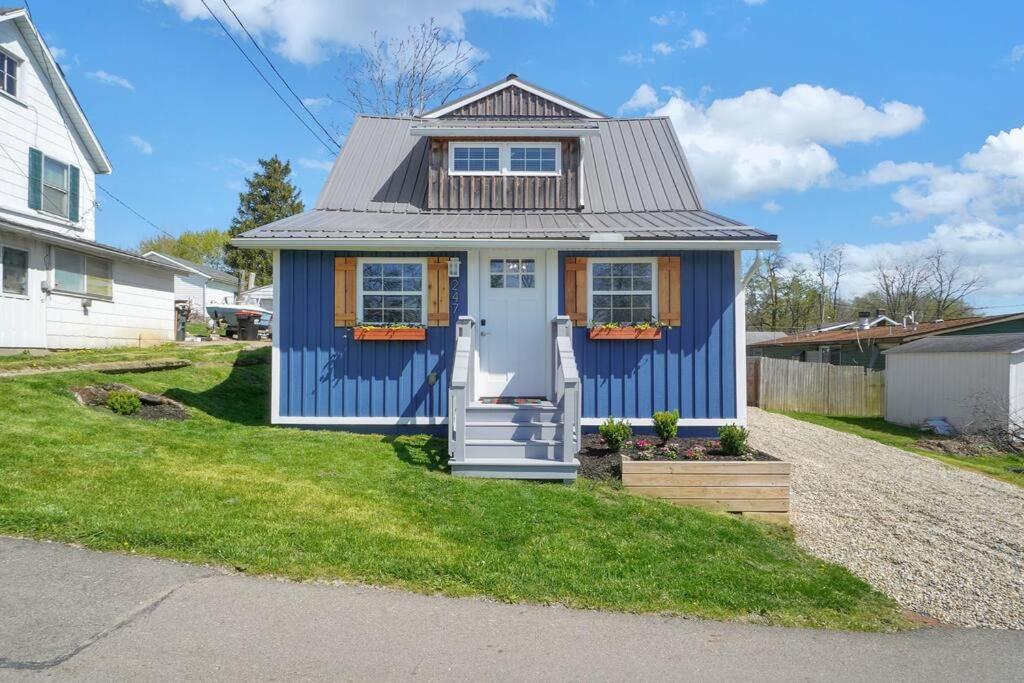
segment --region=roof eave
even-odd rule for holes
[[[0,227],[3,231],[15,233],[47,243],[111,259],[116,259],[175,273],[185,273],[190,272],[180,266],[155,261],[146,258],[141,255],[92,241],[88,241],[66,236],[45,230],[25,227],[5,222],[1,222]]]
[[[707,251],[770,250],[778,249],[780,242],[770,237],[759,239],[675,240],[671,239],[652,240],[638,239],[607,241],[584,239],[549,239],[541,238],[519,239],[463,238],[371,238],[255,237],[251,238],[237,237],[230,242],[233,246],[251,249],[302,249],[306,250],[361,249],[393,249],[398,250],[480,248],[536,248],[542,244],[546,248],[569,250],[610,251],[638,251],[660,249]]]

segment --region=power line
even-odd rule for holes
[[[320,121],[291,86],[290,84],[279,71],[255,39],[228,1],[229,0],[222,0],[223,3],[231,13],[239,25],[248,37],[251,42],[277,76],[300,105],[328,138],[331,142],[337,145],[335,138]]]
[[[205,0],[200,0],[211,16],[217,23],[225,34],[266,84],[299,122],[316,138],[318,142],[330,151],[335,153],[339,148],[336,142],[333,147],[325,142],[315,130],[302,118],[273,85],[266,76],[244,50],[218,16],[214,13]]]
[[[175,239],[174,235],[165,230],[144,216],[132,207],[101,185],[97,184],[97,188],[101,190],[137,217],[155,229],[171,239]]]

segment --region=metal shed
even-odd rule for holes
[[[1015,419],[1018,423],[1024,420],[1024,333],[969,336],[937,336],[924,339],[886,351],[886,420],[897,424],[916,425],[931,417],[943,417],[960,430],[1008,424]]]

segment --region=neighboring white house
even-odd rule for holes
[[[0,9],[0,244],[0,348],[77,348],[158,343],[173,340],[174,307],[173,278],[178,266],[153,263],[136,254],[95,242],[95,176],[112,172],[109,161],[68,84],[25,9]]]
[[[180,267],[186,272],[174,276],[174,297],[176,301],[187,301],[192,309],[204,319],[210,319],[205,310],[208,304],[234,303],[238,289],[238,279],[226,272],[187,260],[157,252],[151,251],[144,254],[144,257],[155,262],[169,264]]]
[[[957,429],[966,430],[1024,422],[1024,332],[1002,334],[939,336],[930,337],[886,351],[886,421],[905,425],[918,425],[928,418],[944,417]]]
[[[269,284],[243,291],[238,295],[239,303],[254,304],[268,311],[274,312],[274,301],[273,297],[274,285]]]

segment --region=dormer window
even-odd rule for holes
[[[524,142],[519,141],[503,143],[483,142],[449,142],[449,175],[521,175],[552,176],[561,174],[561,142]]]
[[[0,90],[13,97],[17,97],[17,71],[19,63],[14,57],[0,49]]]

